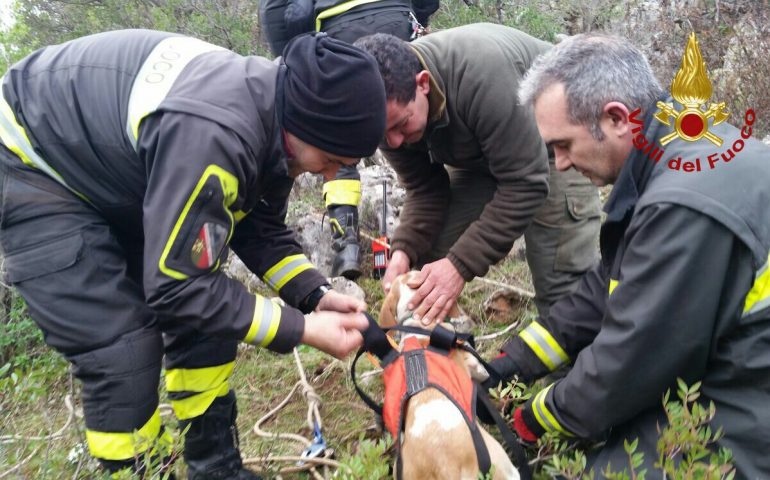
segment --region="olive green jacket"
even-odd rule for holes
[[[449,177],[444,165],[491,174],[497,181],[497,190],[478,220],[471,224],[450,250],[447,257],[466,280],[483,275],[509,252],[515,239],[523,233],[547,195],[548,162],[546,149],[537,129],[532,111],[520,106],[517,97],[519,82],[536,57],[548,49],[550,45],[511,28],[492,24],[473,24],[431,34],[410,43],[431,77],[428,126],[421,142],[394,149],[383,147],[383,152],[394,168],[407,191],[400,227],[396,230],[392,243],[393,249],[405,251],[413,264],[430,249],[443,224],[450,197]]]

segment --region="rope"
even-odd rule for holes
[[[260,437],[293,441],[301,444],[304,449],[308,447],[313,443],[306,438],[296,434],[284,432],[270,432],[263,429],[262,425],[287,405],[296,392],[300,389],[308,404],[306,419],[309,429],[314,430],[316,425],[322,430],[322,421],[320,413],[321,398],[307,379],[297,348],[293,352],[300,379],[292,388],[286,397],[275,407],[257,421],[253,428],[253,432]],[[343,468],[352,473],[350,467],[328,458],[333,453],[328,448],[324,453],[325,457],[304,458],[299,456],[272,456],[248,458],[243,460],[244,465],[250,465],[254,464],[265,465],[276,462],[303,462],[303,464],[292,467],[285,467],[279,470],[278,474],[286,474],[309,470],[313,477],[322,480],[327,477],[316,471],[316,466]]]
[[[75,410],[72,401],[72,396],[68,394],[65,397],[64,402],[68,412],[68,416],[63,426],[55,432],[51,434],[43,436],[32,436],[8,435],[0,436],[0,444],[12,443],[16,441],[44,441],[57,439],[63,436],[65,431],[71,424],[75,416]]]

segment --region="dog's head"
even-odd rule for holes
[[[381,327],[390,327],[410,322],[414,312],[408,308],[408,304],[415,294],[416,291],[408,286],[408,282],[415,277],[418,273],[417,271],[411,271],[397,277],[392,283],[390,290],[383,301],[379,317],[379,323]],[[463,333],[469,333],[472,326],[472,320],[455,304],[450,310],[444,324],[445,327],[447,322],[453,326],[455,331]],[[436,324],[424,327],[430,329],[434,328]],[[423,326],[415,323],[414,326]]]
[[[384,328],[407,324],[413,326],[417,326],[431,330],[435,328],[447,328],[456,332],[469,333],[472,325],[471,319],[455,304],[451,309],[446,320],[441,323],[435,323],[429,326],[424,326],[412,319],[413,311],[408,308],[409,303],[416,291],[407,285],[410,279],[417,275],[417,271],[411,271],[397,277],[392,283],[390,290],[383,301],[379,317],[379,325]],[[466,352],[458,350],[456,351],[462,358],[462,362],[473,379],[479,381],[486,380],[489,375],[476,358]]]

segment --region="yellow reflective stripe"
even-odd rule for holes
[[[156,45],[145,60],[136,77],[130,93],[126,123],[126,132],[132,144],[136,150],[140,122],[147,116],[155,111],[166,96],[182,71],[192,59],[203,53],[226,49],[193,38],[185,37],[170,37],[163,40]]]
[[[68,189],[80,198],[88,202],[88,200],[84,195],[70,187],[58,173],[40,156],[35,151],[24,128],[18,123],[12,109],[0,92],[0,141],[11,151],[15,154],[27,165],[39,169]],[[0,78],[0,86],[3,82],[3,78]]]
[[[243,341],[255,345],[262,347],[268,346],[274,338],[280,324],[281,312],[281,307],[272,301],[261,296],[257,295],[256,300],[252,323],[248,332]]]
[[[345,2],[323,11],[316,18],[316,31],[321,31],[321,26],[322,20],[332,17],[345,12],[357,6],[378,1],[380,0],[353,0],[351,1]]]
[[[522,339],[545,365],[552,371],[562,364],[566,362],[569,358],[565,351],[562,349],[553,337],[544,327],[534,320],[530,325],[520,332],[519,335]]]
[[[325,206],[328,207],[331,205],[345,205],[358,206],[361,196],[361,184],[360,180],[348,179],[334,180],[324,183],[323,188],[323,196],[325,200]]]
[[[228,380],[232,373],[235,362],[233,361],[222,365],[192,369],[171,369],[166,371],[165,376],[166,388],[169,393],[186,392],[197,392],[197,394],[181,399],[172,399],[170,402],[178,419],[192,418],[201,415],[209,407],[216,397],[225,395],[229,390],[229,384]]]
[[[770,305],[770,269],[768,265],[770,262],[770,257],[767,262],[759,269],[755,276],[755,280],[752,287],[746,297],[743,312],[743,316],[747,316],[763,309]]]
[[[233,215],[236,223],[238,223],[250,213],[250,210],[245,212],[240,210],[233,212]]]
[[[190,369],[170,369],[166,371],[165,376],[166,387],[169,392],[202,392],[214,389],[225,383],[230,376],[233,370],[235,361],[226,364],[209,367]]]
[[[159,435],[161,424],[160,414],[157,408],[150,419],[140,428],[134,432],[126,433],[102,432],[86,429],[86,438],[90,452],[94,457],[107,460],[124,460],[132,458],[148,450]],[[160,439],[165,442],[167,438]]]
[[[538,422],[545,430],[550,432],[557,431],[566,436],[574,436],[562,427],[551,412],[547,409],[545,402],[548,391],[553,387],[553,383],[539,392],[532,403],[533,412]]]
[[[191,208],[204,186],[207,180],[212,176],[217,177],[220,182],[224,196],[223,202],[223,206],[230,219],[230,227],[227,239],[228,243],[233,232],[234,222],[233,214],[229,210],[229,206],[236,202],[238,191],[238,179],[232,174],[221,167],[216,165],[209,165],[204,172],[186,203],[168,239],[159,261],[159,269],[168,276],[178,280],[184,280],[190,277],[183,273],[170,268],[166,264],[167,259],[171,249],[184,223]],[[212,268],[215,270],[219,267],[219,262]],[[193,232],[194,236],[199,232]]]
[[[619,281],[614,279],[610,279],[608,291],[608,294],[611,295],[616,287],[618,286],[619,282]]]
[[[306,270],[314,268],[311,262],[302,254],[299,254],[286,257],[267,271],[264,277],[264,281],[275,291],[279,291],[283,286],[302,272]]]
[[[332,217],[329,221],[333,233],[338,233],[336,234],[342,235],[344,234],[344,230],[337,219]]]
[[[184,420],[197,417],[203,414],[209,407],[217,397],[221,397],[227,394],[230,389],[228,381],[225,381],[219,388],[210,391],[204,392],[181,399],[171,399],[170,403],[177,419]]]

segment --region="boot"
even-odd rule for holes
[[[182,431],[189,426],[185,435],[184,457],[188,467],[188,480],[218,480],[223,479],[246,480],[258,480],[262,478],[243,467],[238,445],[238,439],[235,421],[237,414],[235,393],[231,390],[226,396],[216,398],[203,415],[179,422]]]
[[[332,247],[336,253],[333,263],[331,275],[335,277],[342,276],[353,281],[361,275],[360,262],[360,248],[358,226],[358,207],[351,205],[336,205],[328,208],[332,234]]]

